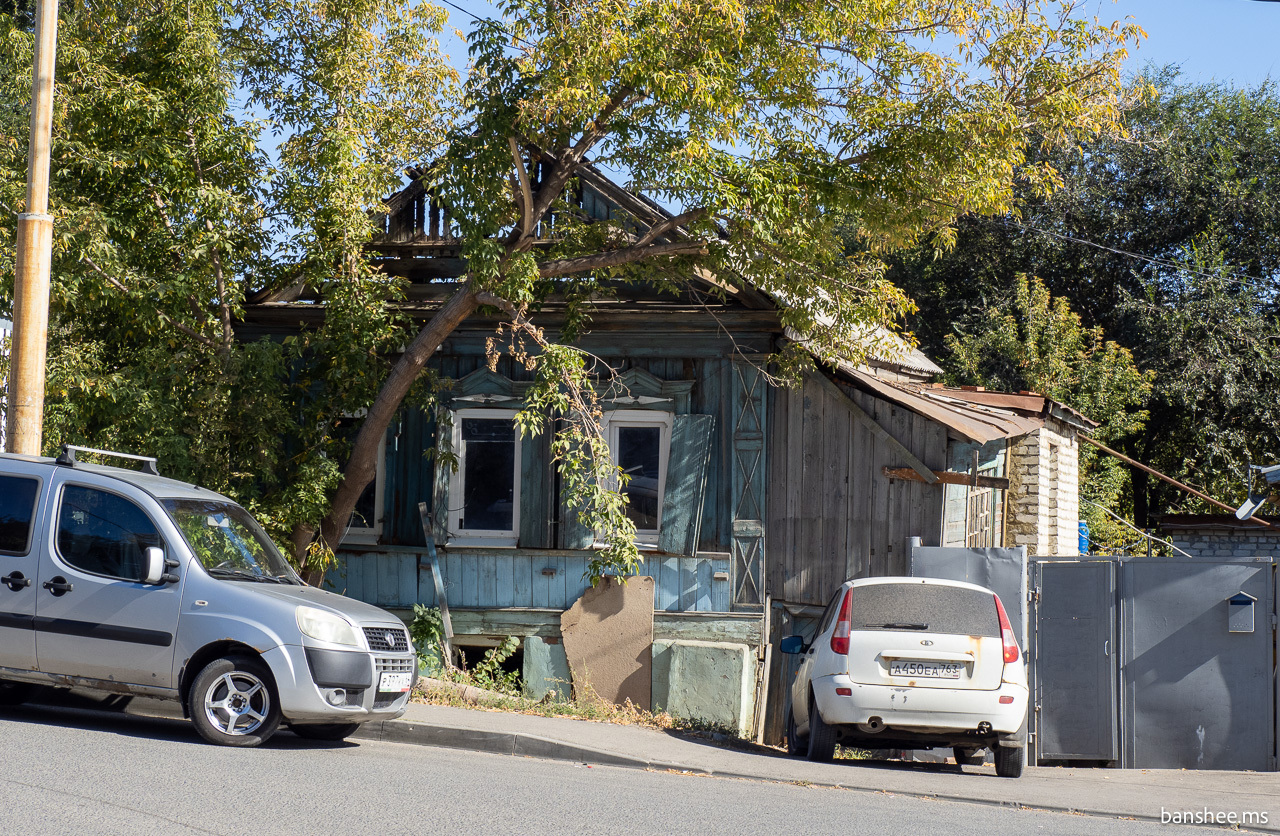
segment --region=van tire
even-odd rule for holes
[[[834,757],[837,740],[836,728],[826,723],[821,716],[814,697],[810,694],[809,709],[809,727],[807,756],[809,761],[820,762],[830,762]]]
[[[188,712],[200,736],[211,744],[236,747],[253,747],[265,742],[279,727],[281,715],[273,679],[268,668],[258,659],[242,655],[236,655],[213,660],[195,676],[188,697]]]
[[[788,755],[798,757],[807,754],[808,744],[808,738],[799,736],[794,716],[794,708],[788,710],[788,719],[786,733],[786,743]]]
[[[1023,769],[1023,748],[1015,748],[997,745],[994,752],[995,758],[996,772],[999,777],[1010,778],[1017,778],[1021,776]]]
[[[353,734],[360,726],[356,723],[347,723],[345,724],[307,724],[289,725],[290,730],[297,736],[305,739],[321,741],[341,741]]]
[[[0,706],[17,706],[26,702],[30,697],[34,689],[33,685],[26,683],[0,680]]]

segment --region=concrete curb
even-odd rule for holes
[[[1032,800],[991,799],[975,795],[930,791],[917,792],[880,788],[863,784],[817,780],[799,782],[760,772],[709,769],[704,766],[659,762],[571,744],[557,740],[514,732],[498,732],[439,725],[398,719],[364,724],[351,738],[387,742],[403,743],[608,766],[690,773],[720,778],[783,783],[802,783],[808,786],[1000,807],[1072,814],[1103,818],[1161,822],[1160,816],[1123,810],[1049,804]],[[1199,826],[1247,832],[1280,833],[1280,823],[1246,828],[1238,826],[1205,824]]]

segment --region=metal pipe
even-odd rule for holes
[[[19,215],[17,228],[13,336],[8,396],[6,444],[9,452],[38,455],[41,449],[47,345],[52,229],[52,219],[48,212],[50,152],[58,9],[58,0],[38,0],[33,63],[32,97],[27,181],[26,212]]]
[[[1178,481],[1152,468],[1122,454],[1083,434],[1079,434],[1081,439],[1122,461],[1162,480],[1213,505],[1235,514],[1236,509]],[[1261,525],[1270,527],[1270,523],[1256,518],[1252,520]]]

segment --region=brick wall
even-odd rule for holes
[[[1194,557],[1272,557],[1280,559],[1280,531],[1249,528],[1236,529],[1214,526],[1208,526],[1201,529],[1182,529],[1163,531],[1166,538],[1177,547]]]
[[[1010,452],[1007,534],[1006,546],[1026,546],[1029,555],[1078,555],[1079,490],[1078,464],[1079,444],[1073,429],[1051,419],[1040,429],[1014,440]]]

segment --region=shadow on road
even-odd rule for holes
[[[790,756],[780,749],[751,742],[720,733],[702,732],[674,729],[666,729],[668,735],[690,742],[714,748],[732,750],[790,761],[805,762],[804,758]],[[965,771],[955,763],[910,761],[892,758],[886,753],[873,752],[865,757],[847,757],[834,759],[833,764],[885,770],[946,774],[959,774]],[[971,770],[968,774],[982,774]]]
[[[23,706],[0,707],[0,721],[5,721],[89,730],[137,738],[178,742],[206,746],[192,725],[181,716],[181,708],[175,703],[133,697],[125,695],[100,695],[80,689],[71,690],[40,687]],[[344,749],[360,746],[357,741],[319,741],[300,738],[284,727],[261,747],[267,749]],[[146,704],[139,712],[139,703]]]

